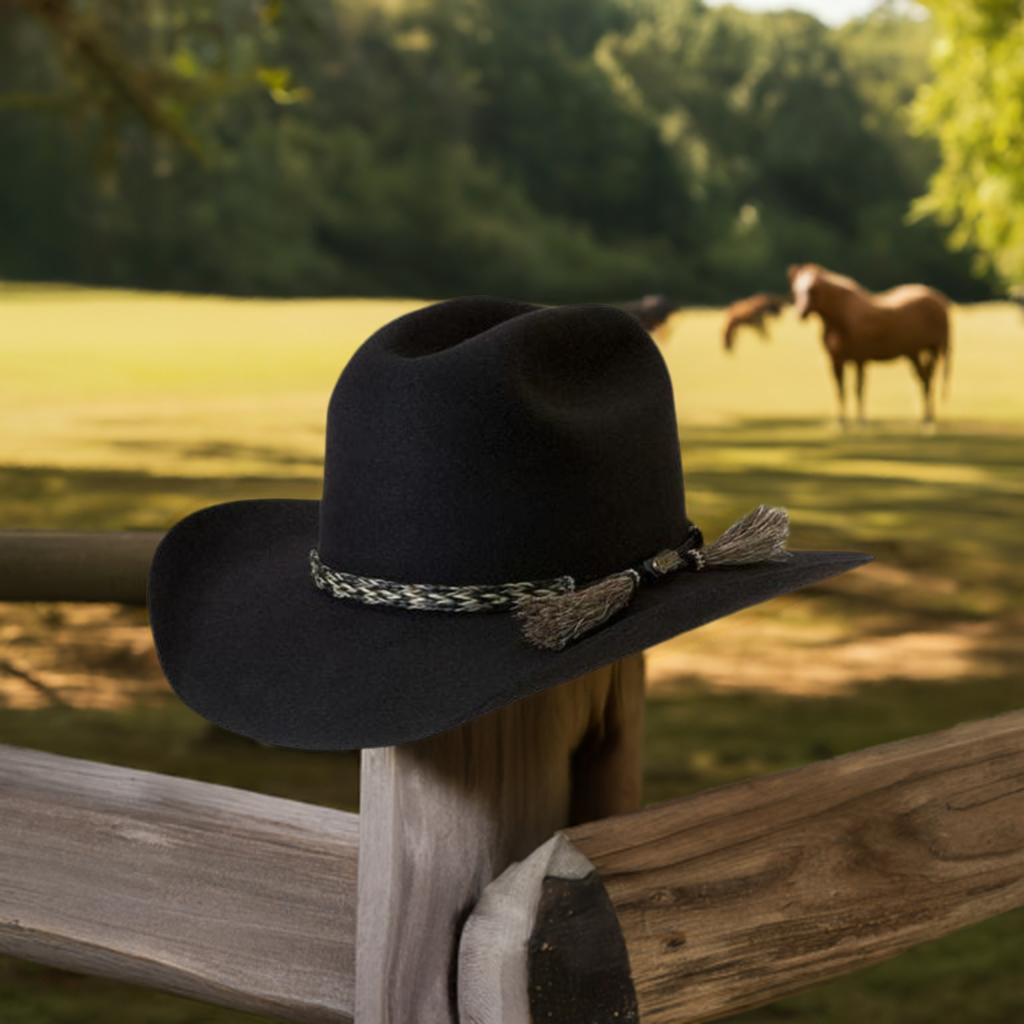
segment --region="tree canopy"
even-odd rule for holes
[[[928,193],[914,204],[916,216],[930,215],[953,229],[950,238],[953,246],[976,249],[980,268],[993,267],[1006,282],[1024,282],[1024,5],[1018,0],[922,0],[931,11],[937,29],[933,53],[934,80],[922,87],[915,106],[916,128],[935,137],[941,146],[942,164],[930,180]]]
[[[541,301],[612,301],[658,290],[688,303],[719,303],[756,290],[782,290],[788,262],[816,260],[879,288],[922,279],[963,300],[990,294],[991,280],[971,276],[972,238],[962,253],[945,250],[945,228],[930,220],[906,224],[905,213],[939,163],[936,143],[909,133],[903,112],[915,90],[927,80],[931,25],[902,17],[888,6],[837,31],[797,13],[753,15],[692,0],[265,0],[0,0],[0,276],[247,294],[399,294],[426,297],[488,291]]]

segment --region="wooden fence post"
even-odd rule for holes
[[[561,827],[634,810],[640,803],[643,691],[643,656],[636,655],[435,737],[403,746],[364,750],[362,761],[356,967],[356,1024],[455,1024],[457,1017],[455,982],[458,940],[463,923],[486,885],[515,860],[523,859]]]
[[[460,972],[460,1003],[470,1009],[462,1024],[627,1024],[638,1017],[646,1024],[696,1024],[758,1007],[1024,904],[1024,710],[661,803],[638,812],[572,827],[508,870],[485,890],[463,931],[461,963],[488,968]],[[527,991],[532,1019],[520,1008]]]

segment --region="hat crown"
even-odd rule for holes
[[[328,409],[323,497],[321,501],[319,547],[324,562],[338,571],[399,581],[447,585],[512,582],[566,575],[585,581],[623,568],[685,538],[687,526],[673,394],[668,372],[653,340],[628,314],[607,306],[545,308],[479,297],[441,303],[402,317],[378,331],[359,349],[339,378]]]

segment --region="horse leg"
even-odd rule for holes
[[[864,392],[865,370],[863,361],[856,361],[857,379],[857,391],[858,421],[861,425],[865,422],[864,407]]]
[[[845,397],[844,378],[845,362],[833,356],[832,362],[834,374],[837,386],[838,400],[838,421],[840,425],[845,427],[846,423],[845,408]]]
[[[918,352],[911,356],[911,361],[922,384],[924,403],[924,424],[934,423],[934,395],[931,388],[932,380],[936,366],[936,353],[929,348]]]

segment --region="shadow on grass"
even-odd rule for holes
[[[948,609],[970,617],[1024,611],[1024,531],[1020,527],[1024,503],[1024,431],[958,424],[928,436],[907,428],[876,425],[843,433],[808,422],[748,422],[732,428],[687,427],[682,440],[690,512],[711,538],[752,507],[762,502],[785,506],[791,512],[793,548],[856,548],[873,554],[882,563],[953,580],[959,598],[946,602]],[[986,600],[977,601],[979,588],[987,590]]]
[[[129,471],[68,469],[56,467],[29,468],[5,466],[0,468],[0,528],[24,528],[82,530],[167,529],[179,519],[200,508],[221,502],[257,498],[319,499],[321,491],[320,471],[298,473],[293,477],[195,477],[161,476]]]
[[[1024,707],[1024,672],[997,678],[968,679],[952,683],[903,682],[869,683],[838,694],[808,697],[754,690],[714,691],[694,681],[681,680],[667,693],[657,692],[648,698],[645,755],[645,803],[654,803],[882,744],[953,727],[961,722],[984,719]]]
[[[221,441],[187,444],[165,441],[126,439],[117,439],[109,442],[113,448],[152,455],[166,455],[183,460],[197,460],[214,459],[224,461],[257,462],[272,466],[302,469],[306,475],[321,475],[323,458],[297,454],[285,448],[262,445],[250,445]]]

